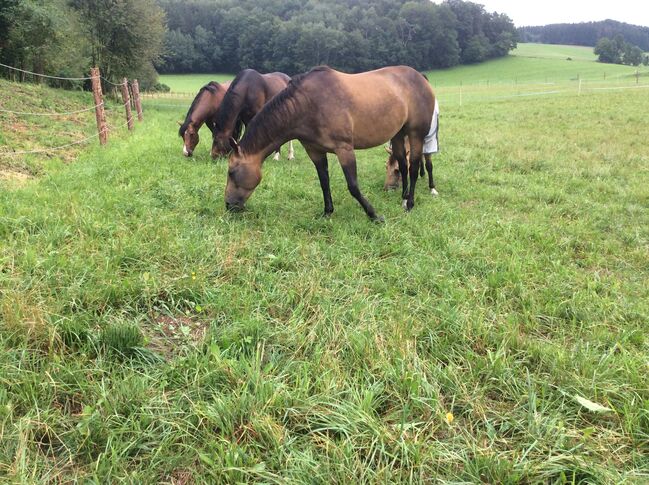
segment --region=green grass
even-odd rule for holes
[[[82,144],[71,146],[45,155],[41,153],[20,155],[13,152],[35,151],[66,145],[95,135],[97,131],[94,109],[70,115],[54,116],[25,115],[7,112],[30,113],[64,113],[86,110],[95,104],[91,93],[66,91],[50,89],[41,85],[12,83],[0,78],[0,120],[0,181],[20,182],[36,175],[42,174],[60,164],[72,161],[83,148]],[[118,136],[126,130],[124,126],[126,118],[121,103],[106,95],[105,100],[107,123],[111,130],[110,137]],[[92,138],[88,143],[98,143],[97,138]]]
[[[203,86],[211,81],[222,82],[228,81],[233,79],[235,75],[227,74],[168,74],[160,76],[160,82],[169,86],[173,92],[191,93],[195,93]]]
[[[413,212],[403,213],[397,192],[382,192],[385,156],[381,148],[359,152],[359,181],[365,194],[388,222],[380,226],[370,223],[347,190],[335,157],[330,159],[335,212],[330,220],[321,220],[322,201],[315,171],[301,149],[295,161],[266,162],[262,182],[242,215],[225,214],[223,196],[227,164],[210,160],[206,142],[201,142],[193,159],[182,158],[175,122],[185,109],[147,101],[146,120],[130,135],[114,138],[106,148],[91,145],[73,164],[55,164],[28,185],[0,189],[0,480],[5,482],[262,483],[646,483],[649,472],[649,390],[647,384],[649,296],[649,160],[646,147],[649,99],[643,90],[571,96],[524,98],[450,106],[441,113],[441,154],[434,158],[440,198],[432,199],[420,185]],[[611,409],[594,413],[577,402],[577,395]]]
[[[587,48],[572,46],[563,46],[540,44],[520,44],[518,48],[509,56],[474,65],[465,65],[443,70],[429,71],[428,76],[434,86],[450,86],[493,83],[541,83],[548,82],[563,83],[581,78],[590,81],[600,81],[633,78],[636,72],[649,73],[647,66],[626,66],[596,62],[594,55],[589,54]],[[566,60],[570,56],[574,60]]]
[[[562,45],[531,43],[519,43],[517,47],[511,54],[518,57],[527,57],[547,59],[557,59],[566,60],[570,57],[572,60],[591,61],[596,61],[597,57],[594,53],[594,48],[585,46]]]
[[[580,78],[592,81],[610,81],[618,79],[631,79],[637,71],[649,76],[649,68],[642,66],[637,67],[598,63],[592,49],[588,47],[529,43],[522,43],[509,56],[479,64],[459,66],[448,69],[427,72],[433,86],[438,87],[493,83],[541,83],[548,82],[563,83]],[[232,79],[235,75],[225,74],[188,74],[186,75],[161,75],[160,80],[171,87],[173,92],[196,92],[210,80],[221,81]],[[569,56],[573,60],[566,60]]]

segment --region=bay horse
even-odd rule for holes
[[[214,123],[212,153],[212,158],[229,155],[231,149],[229,140],[236,131],[238,120],[247,126],[251,121],[273,97],[286,88],[291,78],[286,74],[279,72],[275,72],[267,74],[262,74],[252,69],[245,69],[238,74],[231,84],[214,116]],[[292,142],[289,146],[288,160],[292,160],[294,156]],[[279,148],[275,157],[275,159],[279,159]]]
[[[287,88],[269,102],[252,121],[240,143],[231,138],[232,153],[230,157],[224,204],[228,210],[241,210],[261,179],[261,167],[264,160],[270,153],[287,140],[296,139],[301,142],[316,168],[324,198],[324,217],[329,216],[334,210],[330,189],[327,153],[334,153],[339,160],[350,192],[372,220],[379,222],[384,220],[361,193],[357,179],[356,159],[354,149],[372,148],[391,140],[393,153],[398,161],[402,178],[402,195],[407,211],[414,207],[414,193],[425,137],[429,134],[434,110],[435,96],[429,82],[418,71],[406,66],[394,66],[357,74],[345,74],[323,65],[293,79]],[[404,142],[405,135],[410,139],[410,184],[408,193],[408,172]]]
[[[184,122],[179,122],[179,135],[183,140],[183,154],[188,157],[192,156],[195,149],[199,142],[199,130],[204,123],[213,133],[214,127],[214,116],[224,97],[231,82],[220,83],[212,81],[200,89],[194,99],[186,115]],[[239,128],[234,130],[235,138],[239,138],[241,130],[241,123],[238,122]]]

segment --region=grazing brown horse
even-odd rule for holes
[[[247,69],[240,72],[232,82],[223,99],[214,117],[215,127],[213,133],[212,158],[227,155],[231,150],[229,140],[236,131],[236,124],[239,119],[243,124],[248,125],[255,115],[261,111],[265,104],[288,85],[290,77],[284,73],[278,72],[267,74],[262,74],[252,69]],[[292,143],[289,147],[289,160],[293,159]]]
[[[396,189],[401,181],[401,176],[398,162],[393,153],[391,147],[385,146],[385,149],[389,156],[386,162],[386,176],[384,184],[384,190],[391,190]],[[429,189],[432,196],[436,196],[439,195],[435,187],[433,176],[433,167],[430,153],[424,153],[425,167],[428,174]],[[406,136],[405,143],[406,156],[408,156],[410,150],[408,138]],[[424,167],[422,163],[420,166],[419,176],[423,178],[425,176]]]
[[[229,81],[222,84],[212,81],[201,88],[195,97],[188,111],[184,122],[180,123],[179,136],[183,138],[183,154],[188,157],[192,155],[199,141],[199,128],[205,123],[212,132],[214,128],[213,122],[214,116],[224,97],[230,85]],[[234,129],[235,134],[241,131]]]
[[[234,139],[230,140],[233,150],[229,160],[229,168],[225,195],[226,209],[239,211],[261,180],[261,165],[265,158],[277,147],[289,139],[298,139],[315,165],[324,197],[324,215],[328,217],[333,211],[329,181],[327,153],[335,153],[342,167],[349,191],[373,221],[383,220],[361,193],[357,180],[356,156],[353,149],[374,147],[391,140],[393,152],[400,165],[403,188],[402,195],[409,211],[414,205],[414,193],[424,141],[430,129],[434,109],[435,97],[429,82],[414,69],[404,66],[394,66],[358,74],[345,74],[326,67],[318,67],[292,80],[288,87],[271,101],[253,120],[239,145]],[[410,190],[408,193],[408,177],[404,141],[406,135],[410,141]]]

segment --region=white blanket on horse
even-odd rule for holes
[[[423,153],[427,154],[431,154],[439,152],[438,137],[438,129],[439,107],[437,99],[435,99],[434,111],[430,128],[429,132],[424,139]]]

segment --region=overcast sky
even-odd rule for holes
[[[517,27],[531,25],[544,25],[554,23],[572,23],[603,20],[608,18],[638,25],[649,26],[649,0],[617,0],[611,1],[591,0],[498,0],[472,0],[473,2],[484,5],[487,11],[491,12],[495,11],[507,14],[514,22]]]

